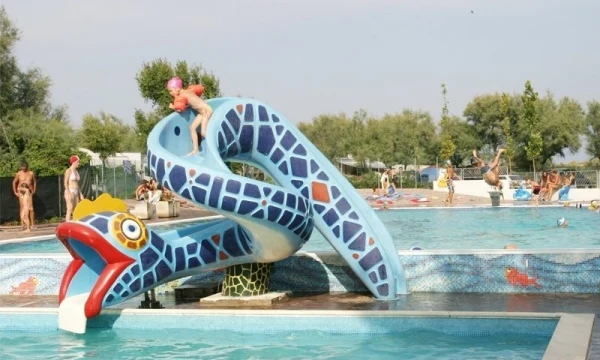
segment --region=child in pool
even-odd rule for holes
[[[33,211],[33,207],[32,194],[30,189],[27,183],[22,183],[19,187],[19,198],[21,203],[20,206],[21,211],[20,216],[22,221],[25,228],[24,232],[30,232],[31,230],[30,215]]]
[[[174,102],[169,105],[170,108],[179,112],[183,111],[188,103],[191,108],[197,111],[198,114],[189,127],[193,146],[192,151],[187,155],[193,155],[199,152],[199,142],[197,129],[200,125],[200,136],[205,137],[208,122],[213,112],[212,108],[200,98],[203,88],[199,85],[190,86],[188,89],[183,89],[183,81],[178,77],[174,77],[168,81],[167,86],[170,95],[174,97]]]

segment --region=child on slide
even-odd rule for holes
[[[167,86],[170,95],[174,97],[173,103],[169,104],[170,108],[178,112],[183,112],[188,104],[192,109],[196,110],[198,114],[192,122],[190,126],[190,132],[193,146],[192,151],[188,155],[198,154],[199,144],[197,129],[200,125],[200,133],[201,137],[205,137],[208,122],[213,112],[212,108],[199,97],[203,92],[204,88],[200,85],[190,85],[187,89],[183,89],[183,81],[178,77],[174,77],[168,81]]]

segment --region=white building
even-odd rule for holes
[[[110,168],[118,167],[130,164],[135,166],[136,171],[144,170],[146,166],[145,156],[140,153],[133,153],[127,152],[125,153],[117,153],[113,156],[108,157],[104,165]],[[82,152],[87,154],[91,158],[90,163],[91,166],[98,166],[102,165],[102,161],[99,154],[95,153],[88,149],[82,148],[77,149]]]

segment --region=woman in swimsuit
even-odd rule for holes
[[[65,219],[67,222],[71,220],[72,214],[75,208],[80,201],[84,199],[83,195],[80,190],[79,185],[80,176],[77,170],[79,163],[79,157],[74,155],[70,157],[70,167],[65,171],[64,176],[64,195],[67,207]]]

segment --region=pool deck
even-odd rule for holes
[[[34,238],[53,236],[59,223],[54,223],[50,224],[38,224],[36,228],[27,233],[23,232],[19,226],[0,226],[0,242],[8,240]],[[153,224],[183,220],[190,220],[215,215],[215,213],[201,209],[195,206],[191,206],[187,207],[181,207],[179,216],[170,218],[155,218],[142,221],[147,224]],[[136,202],[135,200],[125,200],[126,205],[131,209],[133,208]]]
[[[398,189],[404,195],[389,205],[389,209],[410,208],[414,209],[423,208],[457,208],[455,209],[478,207],[491,207],[491,203],[490,198],[466,195],[456,195],[453,206],[446,206],[443,201],[447,195],[447,191],[436,191],[429,189]],[[27,239],[34,240],[42,238],[46,238],[54,235],[58,223],[50,224],[37,224],[35,229],[30,232],[26,233],[21,230],[20,226],[0,226],[0,242],[8,240],[23,239]],[[182,221],[195,219],[215,215],[215,213],[201,209],[194,205],[184,206],[180,207],[180,213],[178,217],[168,218],[155,218],[142,221],[147,224],[154,224],[174,221]],[[529,206],[531,202],[525,201],[514,201],[511,199],[506,199],[502,201],[501,206]],[[366,198],[373,192],[369,189],[359,189],[358,191],[361,197]],[[417,196],[428,198],[429,202],[416,203],[410,202]],[[128,198],[125,202],[129,209],[133,208],[137,202]],[[560,203],[556,202],[541,203],[539,206],[562,206]],[[374,209],[378,209],[382,206],[375,201],[369,201],[369,203]]]
[[[246,307],[236,307],[235,309],[248,311],[269,309],[276,310],[338,310],[383,311],[456,312],[470,312],[531,313],[597,314],[592,335],[591,344],[587,359],[600,359],[600,322],[597,317],[600,313],[600,294],[488,294],[466,293],[416,293],[391,301],[380,301],[367,294],[345,293],[343,294],[327,294],[309,295],[295,294],[290,298],[266,308]],[[0,295],[0,308],[58,308],[57,296],[30,296]],[[157,299],[167,309],[173,310],[182,309],[190,310],[201,309],[233,309],[225,307],[217,307],[213,305],[209,308],[203,306],[198,302],[177,303],[173,294],[157,295]],[[110,309],[136,309],[144,296],[139,296],[114,307]]]

